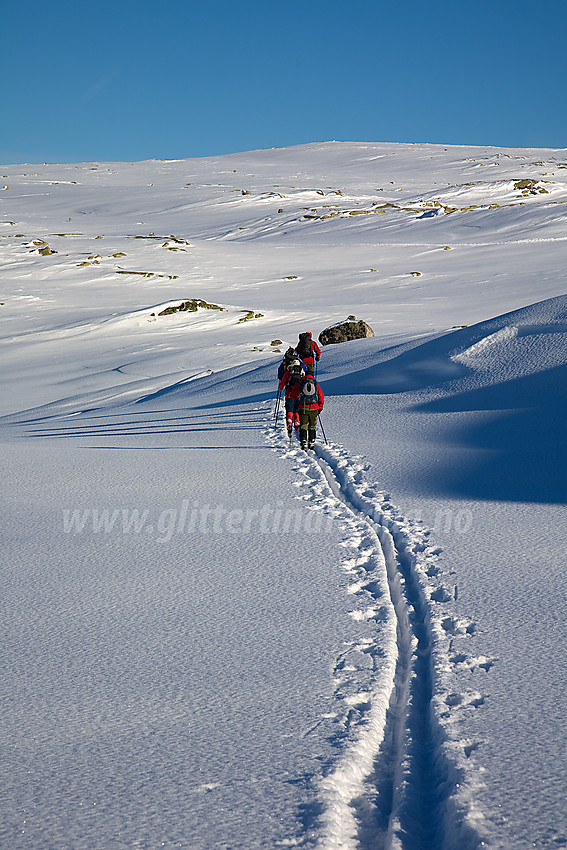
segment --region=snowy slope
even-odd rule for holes
[[[6,475],[4,576],[7,714],[2,844],[12,847],[232,847],[404,848],[551,847],[567,842],[564,800],[565,560],[567,299],[565,292],[567,157],[563,151],[329,143],[201,160],[115,164],[5,166],[1,235],[4,384],[1,437]],[[306,327],[316,333],[352,312],[370,323],[376,338],[324,349],[319,376],[327,398],[322,420],[329,443],[307,457],[273,425],[274,373],[282,352]],[[192,299],[196,310],[159,314]]]

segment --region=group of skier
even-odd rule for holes
[[[324,404],[324,395],[316,379],[316,365],[322,352],[309,331],[299,334],[298,345],[294,348],[288,348],[278,370],[278,409],[281,395],[285,388],[285,403],[287,431],[291,441],[294,429],[298,431],[301,448],[305,450],[313,448],[316,437],[317,420]]]

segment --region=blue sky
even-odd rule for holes
[[[307,0],[273,3],[268,0],[212,0],[208,3],[172,0],[164,5],[145,0],[21,2],[3,0],[0,18],[3,73],[0,138],[0,162],[59,162],[194,157],[327,140],[424,142],[521,147],[567,147],[567,0],[475,0],[429,0]]]

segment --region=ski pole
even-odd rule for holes
[[[279,413],[280,401],[281,395],[279,389],[277,398],[275,416],[275,427],[277,427],[277,422]]]
[[[328,443],[323,426],[322,422],[321,421],[320,412],[319,415],[318,419],[321,429],[325,442],[326,445],[328,445]]]
[[[278,408],[279,408],[280,394],[281,392],[279,388],[278,389],[276,399],[276,401],[274,409],[273,418],[277,418]]]

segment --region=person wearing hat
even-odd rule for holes
[[[299,359],[296,359],[291,361],[283,374],[279,384],[279,393],[285,388],[286,393],[285,397],[286,421],[288,436],[291,437],[293,428],[299,428],[300,422],[297,407],[297,402],[305,373],[305,368]]]

